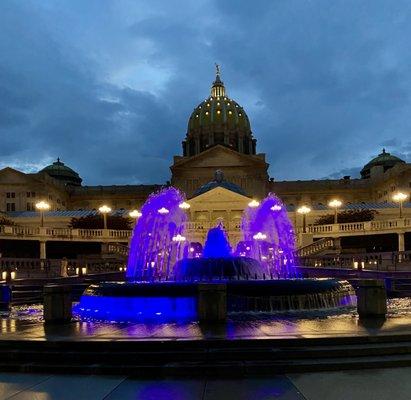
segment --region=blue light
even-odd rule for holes
[[[155,321],[168,322],[172,321],[193,320],[197,320],[197,299],[194,297],[123,297],[91,296],[83,295],[80,300],[80,303],[73,307],[73,311],[84,319],[90,318],[96,320],[103,320],[117,322],[132,322]]]

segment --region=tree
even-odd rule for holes
[[[104,223],[102,215],[89,215],[89,216],[78,218],[72,218],[69,227],[76,229],[104,229]],[[132,229],[133,222],[130,218],[126,218],[121,216],[117,216],[107,215],[107,229],[128,230]]]
[[[345,210],[338,213],[338,223],[360,222],[369,221],[373,220],[378,211],[367,209],[363,209],[361,210]],[[323,216],[322,216],[315,220],[314,225],[319,225],[334,224],[334,214],[328,214]]]
[[[10,219],[3,216],[0,216],[0,225],[6,225],[8,226],[15,225],[14,221],[13,221]]]

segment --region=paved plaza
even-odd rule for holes
[[[189,380],[180,379],[160,380],[138,380],[121,376],[48,375],[44,374],[16,374],[4,373],[0,374],[0,400],[12,399],[17,400],[101,400],[198,400],[205,399],[242,400],[251,399],[266,400],[270,399],[289,400],[357,400],[384,400],[388,399],[409,400],[411,391],[410,368],[396,368],[394,369],[379,369],[360,371],[352,371],[280,375],[267,378],[236,380],[203,379]]]

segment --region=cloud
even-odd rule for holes
[[[185,136],[188,118],[193,108],[208,95],[213,75],[213,62],[220,62],[228,94],[244,106],[250,118],[259,151],[267,154],[271,175],[278,179],[310,179],[328,176],[353,175],[385,146],[388,150],[409,160],[411,152],[408,138],[410,130],[411,51],[409,42],[411,9],[410,2],[363,1],[273,2],[204,1],[183,3],[176,1],[165,2],[105,1],[74,1],[69,3],[18,1],[0,1],[0,128],[2,165],[9,165],[32,171],[34,166],[47,163],[58,157],[80,173],[86,184],[162,183],[169,179],[169,168],[174,154],[181,154],[181,142]]]

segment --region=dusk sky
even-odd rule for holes
[[[227,94],[244,107],[250,119],[259,152],[265,153],[270,166],[269,174],[277,180],[313,179],[346,175],[357,176],[360,168],[384,148],[411,163],[411,2],[398,0],[310,1],[306,0],[262,1],[108,1],[100,0],[58,1],[0,0],[0,168],[10,166],[26,172],[36,172],[59,157],[82,176],[85,184],[117,184],[162,183],[169,179],[173,155],[181,155],[181,142],[185,136],[188,118],[194,107],[208,96],[214,76],[214,62],[220,63]]]

